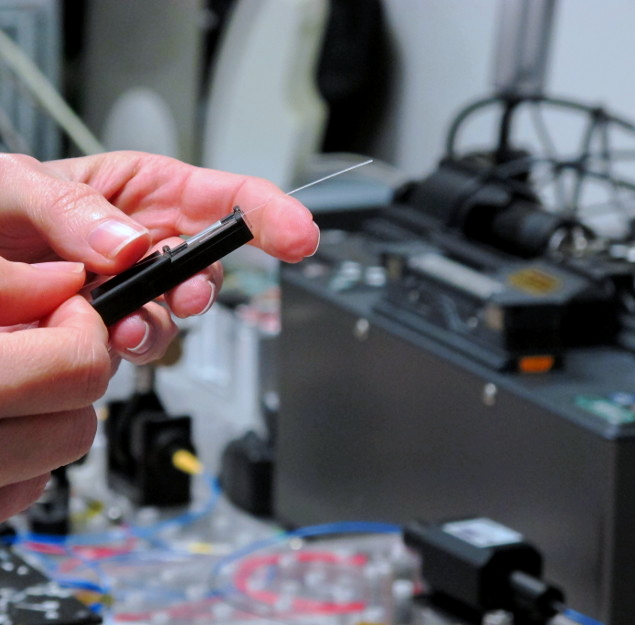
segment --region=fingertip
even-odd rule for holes
[[[125,324],[128,337],[128,342],[127,351],[135,356],[143,356],[149,351],[152,345],[152,328],[150,324],[142,315],[138,314],[130,317]]]
[[[85,282],[85,271],[82,263],[66,262],[57,262],[36,264],[14,263],[0,258],[0,293],[2,300],[0,311],[0,325],[11,325],[36,321],[48,315],[69,298],[79,292]]]
[[[269,205],[260,217],[258,243],[261,248],[266,252],[285,262],[297,262],[314,254],[319,244],[320,233],[319,228],[313,220],[311,212],[301,204],[294,200],[293,205],[282,202]]]
[[[142,356],[148,352],[152,345],[152,329],[148,319],[143,312],[138,312],[127,317],[120,321],[111,328],[111,332],[115,348],[120,352],[124,353],[128,353],[134,356]]]
[[[68,274],[72,275],[77,274],[83,275],[85,272],[85,268],[84,264],[80,262],[60,261],[55,261],[51,262],[32,263],[30,266],[39,270],[58,273],[63,275]]]
[[[310,257],[315,255],[319,248],[321,233],[319,226],[314,222],[312,222],[315,230],[314,235],[314,243],[311,243],[311,247],[313,248],[311,253],[306,255],[306,257]]]
[[[222,282],[222,274],[219,278],[217,274],[221,273],[220,269],[214,272],[215,276],[213,278],[206,274],[199,274],[193,277],[166,295],[166,300],[175,316],[179,318],[186,318],[190,316],[196,316],[204,314],[211,308],[216,299],[218,288],[217,283]]]
[[[60,303],[80,290],[86,279],[85,265],[81,262],[60,261],[26,264],[29,272],[28,283],[30,293],[35,297],[41,296],[45,293],[49,293],[52,302]]]
[[[200,282],[202,282],[204,287],[208,292],[208,293],[206,298],[204,292],[202,299],[203,304],[194,314],[198,315],[202,315],[209,311],[216,299],[217,290],[216,289],[216,285],[210,280],[201,277]]]
[[[169,344],[179,331],[166,308],[152,301],[134,314],[127,317],[110,328],[111,346],[123,358],[136,364],[143,364],[160,358],[165,352]]]

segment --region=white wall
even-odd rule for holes
[[[387,20],[397,55],[396,83],[385,125],[379,129],[374,155],[396,165],[411,175],[418,176],[430,170],[441,153],[448,123],[456,112],[470,100],[486,94],[490,89],[497,32],[498,0],[384,0]],[[550,69],[547,82],[547,94],[583,99],[592,104],[602,104],[622,115],[635,118],[635,3],[630,0],[558,0]]]

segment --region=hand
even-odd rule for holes
[[[175,244],[174,236],[194,234],[226,214],[237,204],[245,211],[259,207],[247,217],[254,234],[254,244],[281,260],[295,262],[315,252],[320,234],[307,208],[264,180],[192,167],[166,157],[130,152],[119,152],[42,164],[28,157],[9,155],[0,156],[0,174],[6,180],[0,202],[0,254],[8,259],[29,262],[63,259],[83,262],[88,272],[99,274],[117,274],[152,249]],[[114,350],[135,363],[142,364],[161,355],[175,331],[169,315],[163,307],[151,304],[111,328],[111,345]],[[209,308],[222,282],[221,264],[215,265],[176,288],[165,297],[169,307],[178,318],[198,314]]]
[[[79,458],[88,450],[95,432],[96,420],[91,404],[104,392],[110,378],[112,368],[108,345],[108,333],[90,305],[80,296],[74,295],[84,282],[85,274],[83,264],[57,262],[38,265],[15,263],[0,259],[0,286],[3,305],[0,309],[0,323],[4,326],[0,336],[0,453],[0,519],[5,519],[21,510],[37,498],[44,487],[50,470]]]
[[[108,330],[92,307],[78,293],[87,274],[115,274],[128,267],[151,249],[177,243],[176,236],[195,233],[240,205],[245,211],[260,207],[248,216],[256,244],[271,255],[292,263],[314,252],[320,236],[307,209],[266,181],[192,167],[169,158],[129,152],[123,152],[45,163],[24,156],[0,155],[0,172],[3,182],[0,204],[0,380],[0,518],[6,518],[35,500],[46,482],[50,470],[79,458],[88,450],[94,436],[95,420],[92,403],[103,394],[119,355],[141,365],[161,355],[176,331],[169,311],[180,317],[201,313],[211,305],[222,281],[222,268],[217,264],[176,288],[165,297],[169,310],[153,302]]]

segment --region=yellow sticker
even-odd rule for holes
[[[522,291],[535,295],[546,295],[558,290],[561,286],[561,282],[560,278],[535,267],[528,267],[520,270],[507,276],[509,284]]]

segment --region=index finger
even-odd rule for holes
[[[254,235],[254,244],[273,256],[288,262],[295,262],[315,252],[319,239],[319,232],[308,209],[271,183],[263,179],[192,166],[168,157],[135,152],[117,152],[50,163],[60,172],[101,192],[106,199],[149,229],[155,242],[173,235],[191,235],[229,213],[236,204],[246,213]]]
[[[212,205],[217,210],[221,208],[220,218],[230,212],[234,206],[240,206],[254,236],[253,244],[269,254],[286,262],[297,262],[314,253],[319,242],[319,230],[309,210],[296,199],[286,194],[273,184],[264,179],[199,168],[190,174],[190,178],[183,192],[183,209],[178,224],[181,233],[194,234],[209,223]]]

